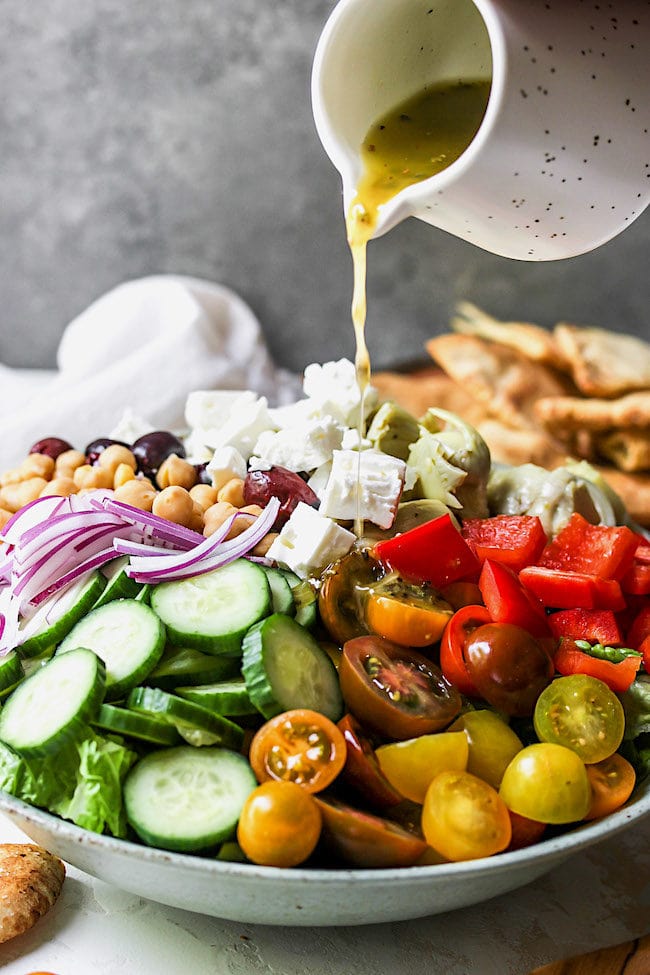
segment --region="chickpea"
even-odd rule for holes
[[[188,527],[194,531],[201,534],[203,533],[204,525],[204,510],[197,502],[193,500],[193,512]]]
[[[49,481],[53,477],[55,468],[55,462],[53,458],[47,455],[35,453],[29,455],[20,466],[24,479],[32,477],[42,477]]]
[[[5,526],[12,516],[12,512],[4,508],[0,508],[0,530]]]
[[[15,484],[5,485],[0,491],[0,505],[6,509],[14,513],[30,502],[36,500],[48,482],[43,477],[33,477]]]
[[[120,487],[127,482],[135,478],[135,470],[127,463],[120,463],[115,470],[113,476],[113,487],[116,489]]]
[[[188,528],[194,512],[194,503],[187,490],[179,486],[173,485],[164,489],[155,496],[152,509],[153,514]]]
[[[77,468],[85,464],[85,455],[81,452],[77,450],[71,449],[60,454],[55,461],[55,477],[65,476],[72,477]]]
[[[246,505],[240,508],[242,512],[253,515],[257,517],[262,514],[263,508],[255,503],[250,505]]]
[[[208,537],[221,527],[228,518],[235,514],[237,510],[234,505],[227,502],[218,501],[204,512],[204,525],[203,534]]]
[[[19,466],[18,468],[13,468],[6,471],[0,476],[0,487],[19,483],[24,479],[22,470]]]
[[[217,490],[209,485],[205,484],[197,484],[191,488],[189,493],[192,498],[202,509],[202,511],[206,511],[209,507],[217,502]]]
[[[160,488],[163,489],[170,486],[180,486],[188,491],[196,485],[197,479],[197,474],[194,466],[184,459],[179,457],[175,454],[170,454],[163,462],[157,472],[156,479]]]
[[[69,496],[77,492],[77,487],[73,479],[69,477],[57,477],[48,482],[41,492],[40,497],[51,496]]]
[[[73,479],[78,490],[86,490],[98,488],[112,488],[113,484],[113,479],[111,473],[107,470],[101,467],[94,465],[85,464],[74,470]]]
[[[150,480],[145,478],[134,478],[127,481],[115,490],[114,497],[116,501],[119,501],[145,511],[151,511],[157,494]]]
[[[229,540],[234,538],[241,534],[255,522],[255,516],[250,514],[245,514],[241,517],[236,518],[224,539]],[[241,509],[237,509],[240,513],[241,513]]]
[[[97,461],[97,466],[108,471],[111,476],[111,486],[117,469],[121,465],[127,465],[134,473],[137,467],[137,462],[135,456],[130,449],[120,444],[110,444],[101,452]]]
[[[240,478],[231,478],[218,492],[218,501],[226,501],[238,508],[244,506],[245,502],[243,490],[244,484],[244,480]]]
[[[258,557],[262,557],[266,556],[271,546],[280,533],[274,532],[268,532],[257,544],[251,551],[251,554]]]

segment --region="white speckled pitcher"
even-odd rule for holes
[[[346,213],[360,174],[360,147],[368,129],[378,117],[429,84],[467,80],[492,80],[487,110],[476,136],[461,156],[443,172],[403,190],[381,208],[375,237],[412,215],[501,256],[531,261],[552,260],[584,253],[614,237],[636,219],[650,200],[650,3],[637,0],[340,0],[323,30],[315,55],[312,82],[313,113],[320,139],[342,178]]]

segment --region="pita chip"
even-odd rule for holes
[[[54,904],[60,895],[65,875],[65,867],[60,859],[39,846],[31,844],[0,844],[0,944],[28,931]]]

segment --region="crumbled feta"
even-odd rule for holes
[[[148,433],[153,432],[156,428],[150,421],[134,413],[131,408],[126,408],[118,422],[108,434],[110,439],[121,441],[128,444],[132,444],[138,439]]]
[[[265,431],[275,429],[269,413],[267,398],[257,397],[253,394],[245,393],[232,401],[229,407],[224,400],[225,409],[221,415],[219,423],[208,427],[202,426],[194,427],[190,436],[195,447],[200,440],[207,447],[215,450],[221,447],[231,446],[237,449],[244,459],[248,460],[259,437]],[[205,414],[203,418],[208,419],[209,414]]]
[[[320,407],[322,413],[329,413],[337,418],[345,426],[355,427],[358,423],[361,399],[361,395],[357,384],[355,366],[347,358],[322,364],[314,363],[307,366],[304,373],[303,388],[306,396]],[[366,415],[377,404],[378,392],[373,386],[367,386],[364,402],[364,411]]]
[[[362,451],[335,451],[332,460],[332,470],[326,487],[321,496],[320,514],[336,519],[351,520],[358,516],[383,528],[388,528],[392,525],[403,488],[406,466],[402,460],[373,449]]]
[[[231,414],[235,405],[242,406],[246,403],[253,403],[258,399],[257,394],[248,390],[198,390],[190,393],[186,399],[185,412],[185,421],[190,429],[198,428],[206,430],[220,427]]]
[[[280,466],[295,472],[312,471],[331,459],[334,450],[340,448],[343,436],[343,430],[330,416],[319,420],[312,420],[297,426],[277,431],[264,431],[256,441],[253,452],[254,463],[260,460],[274,466]]]
[[[318,572],[334,561],[346,554],[352,547],[356,539],[353,533],[343,528],[330,518],[324,517],[315,509],[303,502],[299,502],[291,516],[267,552],[267,557],[282,564],[302,578],[306,578]]]
[[[206,469],[211,478],[212,487],[218,490],[233,478],[246,479],[247,467],[245,459],[235,447],[229,446],[223,446],[214,451]]]

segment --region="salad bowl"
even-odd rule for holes
[[[577,853],[591,847],[632,826],[638,826],[650,812],[650,779],[643,781],[625,806],[607,817],[519,850],[472,861],[396,869],[278,869],[172,853],[89,832],[0,791],[0,810],[33,840],[91,876],[162,904],[226,920],[284,926],[319,926],[356,925],[415,919],[473,905],[528,884]]]

